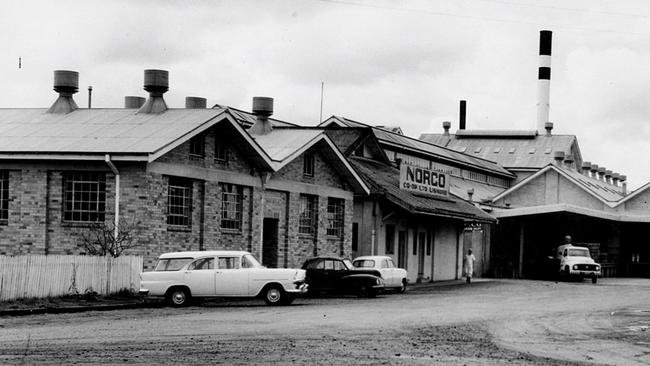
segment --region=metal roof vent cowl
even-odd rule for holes
[[[601,181],[605,182],[605,176],[606,168],[604,167],[599,167],[597,172],[598,174],[598,179]]]
[[[590,175],[589,173],[591,169],[591,163],[587,161],[584,161],[581,166],[582,172],[585,176],[589,177]]]
[[[138,109],[143,106],[146,100],[146,98],[138,96],[125,96],[124,99],[124,108],[127,109]]]
[[[165,70],[149,69],[144,71],[144,90],[149,92],[149,97],[142,107],[136,112],[138,113],[155,114],[165,112],[168,108],[163,98],[163,94],[168,90],[169,83],[168,85],[169,76],[168,71]]]
[[[54,81],[53,90],[59,93],[59,97],[52,106],[48,109],[47,113],[60,114],[67,114],[79,108],[72,97],[72,95],[78,91],[78,85],[79,75],[77,71],[59,70],[54,70]]]
[[[599,166],[596,164],[592,164],[590,169],[591,173],[591,177],[597,180],[598,180],[598,172]]]
[[[253,102],[252,111],[255,115],[257,119],[255,123],[249,128],[248,132],[253,135],[265,135],[271,132],[273,128],[271,123],[267,118],[273,114],[273,98],[267,97],[253,97]]]
[[[621,183],[621,191],[623,195],[626,195],[627,193],[627,179],[626,175],[621,175],[620,174],[619,179]]]
[[[449,121],[444,121],[442,124],[444,131],[444,136],[449,136],[449,130],[451,126],[451,122]]]
[[[565,153],[562,151],[555,151],[554,154],[554,159],[557,165],[560,165],[564,159],[565,157]]]
[[[620,174],[618,173],[613,173],[612,176],[612,184],[618,187],[619,185]]]
[[[606,182],[611,184],[611,179],[613,172],[612,170],[606,170],[605,173],[605,180]]]
[[[198,97],[186,97],[185,100],[185,108],[188,109],[205,109],[207,106],[207,100],[206,98]]]
[[[572,154],[567,154],[564,160],[565,166],[570,169],[571,168],[572,168],[574,160]]]
[[[552,136],[552,134],[551,132],[553,128],[553,123],[551,122],[545,122],[546,137],[547,135],[548,137]]]

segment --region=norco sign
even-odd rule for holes
[[[402,163],[400,169],[400,189],[410,191],[413,193],[419,193],[447,197],[449,193],[449,188],[448,175],[443,172],[417,167]]]

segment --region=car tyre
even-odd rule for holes
[[[191,296],[189,292],[186,288],[176,287],[177,288],[170,289],[167,294],[167,301],[171,306],[176,307],[180,307],[187,306],[191,300]]]
[[[375,289],[368,285],[361,285],[359,289],[358,296],[361,297],[373,298],[376,297],[376,293]]]
[[[401,285],[398,289],[398,293],[404,293],[406,290],[407,284],[406,279],[403,279],[401,283]]]
[[[286,305],[288,300],[290,303],[289,297],[280,286],[275,285],[271,285],[265,289],[263,294],[265,303],[271,306]]]

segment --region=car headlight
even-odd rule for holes
[[[578,269],[578,265],[573,265],[573,269],[576,270]]]
[[[601,270],[600,269],[600,266],[596,266],[595,269],[597,271]]]

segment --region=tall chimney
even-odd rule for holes
[[[540,134],[544,131],[545,123],[549,121],[550,95],[551,64],[552,32],[548,30],[542,30],[540,33],[539,56],[538,81],[538,92],[537,115],[537,129]]]
[[[443,121],[442,125],[444,130],[443,136],[449,136],[449,130],[451,126],[451,122],[447,121]]]
[[[185,108],[190,109],[205,109],[207,105],[207,100],[206,98],[198,97],[186,97],[185,100]]]
[[[143,106],[146,101],[147,100],[143,97],[137,96],[125,96],[124,99],[124,108],[127,109],[138,109]]]
[[[459,129],[461,130],[465,130],[466,128],[466,101],[464,100],[460,100],[459,120]]]
[[[149,97],[145,103],[136,113],[145,113],[147,114],[152,113],[154,114],[161,113],[167,110],[167,106],[163,98],[163,94],[168,91],[169,81],[168,83],[169,77],[168,71],[164,70],[149,69],[144,71],[144,90],[149,92]]]
[[[79,75],[77,71],[59,70],[54,70],[54,77],[53,90],[59,93],[59,97],[52,106],[48,109],[47,113],[60,114],[67,114],[79,108],[72,97],[72,95],[78,91],[78,85]]]
[[[256,116],[256,122],[249,128],[248,132],[252,135],[264,135],[270,133],[272,130],[272,124],[267,118],[273,114],[273,98],[267,97],[253,97],[253,104],[252,111]]]

